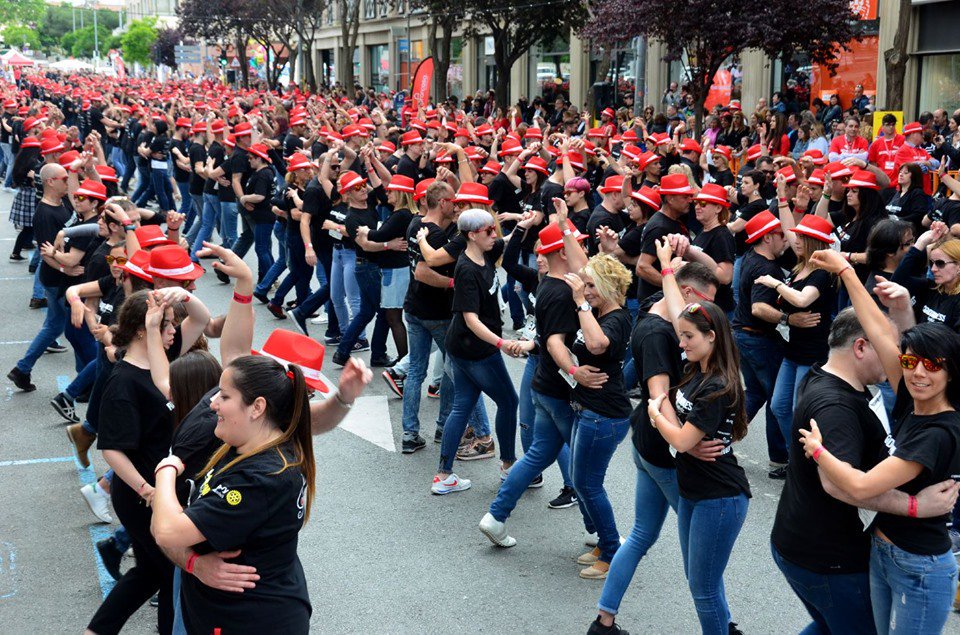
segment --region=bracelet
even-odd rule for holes
[[[784,283],[781,281],[776,284],[773,290],[776,291],[778,291],[780,285],[781,287]]]
[[[194,569],[195,563],[199,556],[199,553],[193,552],[188,558],[185,565],[184,570],[189,574],[194,574]]]
[[[82,299],[78,296],[68,296],[67,299],[68,303],[73,303],[77,301],[79,301]]]
[[[383,242],[382,245],[384,249],[385,250],[389,250],[389,247],[387,242]]]
[[[252,301],[252,295],[242,295],[236,292],[234,292],[233,296],[233,300],[241,304],[250,304]]]
[[[842,277],[842,274],[849,270],[853,269],[852,265],[849,264],[839,272],[838,273],[838,278]]]
[[[812,453],[811,458],[816,462],[818,462],[820,456],[823,452],[825,449],[823,445],[821,445],[817,447],[817,449]]]
[[[155,477],[162,469],[167,468],[173,468],[179,472],[179,469],[175,465],[168,463],[165,464],[160,466],[155,470]]]
[[[64,273],[65,269],[63,265],[60,265],[59,268],[59,272]]]
[[[313,249],[313,247],[312,243],[307,243],[305,246],[306,249]]]
[[[788,199],[783,197],[778,197],[778,202],[783,203],[787,203],[788,201]]]
[[[852,252],[842,252],[842,255],[846,261],[851,262],[851,256]]]
[[[563,233],[563,237],[564,236],[572,235],[573,232],[572,231],[568,229],[564,229],[562,233]]]
[[[500,349],[501,348],[503,343],[503,339],[499,337],[495,345],[497,349]]]
[[[144,485],[145,487],[148,483],[144,480],[142,484],[138,487],[137,492],[139,494],[143,491]]]
[[[578,366],[574,365],[573,366],[572,365],[568,371],[569,375],[573,376],[578,369]]]
[[[449,280],[448,288],[452,289],[453,287],[454,289],[454,278],[451,277]]]
[[[135,231],[137,227],[133,224],[129,224],[131,225],[125,225],[124,227],[124,231],[126,232]]]
[[[348,410],[352,408],[353,404],[352,402],[349,403],[343,400],[338,391],[334,396],[337,402],[343,407]]]
[[[673,268],[664,268],[661,272],[661,277],[665,277],[669,275],[674,275],[674,272],[675,273]]]
[[[918,501],[916,496],[911,495],[908,499],[908,517],[913,518],[918,518]]]

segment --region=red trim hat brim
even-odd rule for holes
[[[310,387],[319,392],[324,399],[329,398],[333,384],[320,370],[308,368],[300,364],[286,360],[264,351],[251,350],[251,355],[260,355],[274,359],[286,367],[290,364],[296,365],[301,371],[304,376],[305,384]]]
[[[649,198],[643,194],[639,191],[635,191],[630,194],[630,197],[640,202],[645,204],[651,208],[657,210],[662,206],[655,201]]]
[[[493,201],[478,195],[456,193],[454,200],[454,203],[471,203],[490,206],[493,205]]]

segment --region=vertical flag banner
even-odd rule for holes
[[[426,107],[430,102],[430,96],[434,70],[434,59],[430,56],[421,61],[417,68],[413,81],[411,90],[412,106],[415,109],[419,107]]]

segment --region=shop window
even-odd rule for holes
[[[960,107],[960,52],[951,54],[929,55],[921,58],[921,79],[919,86],[918,112],[932,111],[943,108],[949,114]]]

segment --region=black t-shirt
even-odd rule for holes
[[[72,213],[62,204],[58,206],[52,206],[41,200],[37,202],[33,222],[34,237],[38,246],[42,246],[46,242],[53,244],[59,231],[63,229],[71,219]],[[45,260],[41,259],[39,274],[39,280],[44,287],[62,287],[68,279],[63,273],[47,264]]]
[[[97,280],[101,294],[97,311],[100,320],[100,324],[107,326],[111,326],[116,323],[119,310],[125,298],[125,294],[123,285],[118,285],[111,274],[106,275]]]
[[[195,407],[183,417],[173,434],[170,453],[180,458],[185,467],[182,477],[177,479],[177,495],[182,506],[189,502],[189,495],[202,479],[198,475],[212,455],[223,443],[214,434],[217,422],[217,415],[210,405],[213,398],[221,389],[217,385],[203,396]]]
[[[716,261],[718,265],[725,262],[733,264],[736,257],[736,240],[733,235],[725,225],[719,225],[713,229],[700,232],[692,242],[692,245],[699,247],[708,255]],[[734,310],[734,298],[731,284],[722,284],[718,287],[714,302],[725,312]]]
[[[920,464],[923,468],[918,476],[896,489],[913,496],[925,487],[950,479],[960,480],[960,413],[951,410],[937,414],[923,416],[909,413],[899,419],[894,429],[895,447],[891,453],[895,457]],[[910,518],[880,512],[877,516],[876,527],[899,548],[917,555],[941,555],[950,551],[951,545],[947,527],[949,515],[930,518]],[[901,382],[900,391],[906,391],[906,384]]]
[[[568,369],[559,369],[547,347],[547,340],[553,334],[563,334],[566,347],[571,346],[579,329],[579,321],[573,301],[571,289],[564,280],[547,276],[541,280],[537,290],[535,312],[537,331],[537,342],[541,351],[540,359],[531,385],[534,390],[549,397],[566,400],[570,398],[570,387],[566,380]]]
[[[667,216],[661,211],[657,211],[643,227],[641,243],[641,254],[653,256],[656,263],[656,241],[668,235],[677,233],[685,235],[689,234],[687,229],[682,223]],[[660,290],[659,286],[650,283],[640,278],[638,285],[638,299],[642,300]]]
[[[920,188],[913,188],[904,193],[897,190],[885,208],[888,213],[903,221],[911,223],[914,229],[915,235],[919,236],[925,229],[922,225],[922,219],[933,209],[933,199]]]
[[[820,314],[820,321],[818,325],[808,328],[789,326],[789,342],[783,351],[786,358],[800,365],[811,365],[817,362],[825,362],[829,353],[828,340],[831,322],[830,317],[836,307],[836,293],[835,278],[824,270],[816,269],[801,280],[794,279],[793,274],[789,274],[785,281],[788,286],[800,292],[809,285],[819,289],[819,297],[806,308],[795,307],[783,298],[778,298],[777,308],[788,314],[807,311]]]
[[[589,410],[606,417],[624,419],[631,415],[631,405],[625,391],[622,369],[626,348],[630,338],[632,319],[630,312],[623,308],[618,308],[597,319],[601,329],[609,341],[609,345],[603,353],[595,355],[588,350],[584,340],[582,330],[578,330],[572,349],[579,365],[589,365],[608,375],[608,379],[599,390],[586,388],[579,384],[572,390],[572,400]]]
[[[911,246],[898,266],[892,277],[892,281],[904,286],[911,292],[915,316],[917,323],[942,323],[960,333],[960,295],[952,295],[939,291],[934,281],[927,278],[927,254]]]
[[[959,222],[960,222],[960,200],[948,199],[935,199],[934,207],[930,214],[932,221],[939,220],[943,221],[950,227]]]
[[[380,227],[369,231],[368,240],[377,243],[388,242],[395,238],[406,238],[406,233],[414,217],[412,212],[407,209],[393,210]],[[379,264],[382,269],[396,269],[408,267],[409,263],[406,252],[391,250],[379,251]]]
[[[226,157],[224,148],[218,141],[213,141],[207,150],[208,158],[212,159],[212,165],[213,169],[221,167]],[[206,194],[217,194],[220,187],[216,179],[206,178],[203,192]]]
[[[523,187],[516,188],[505,174],[501,172],[496,175],[491,182],[488,188],[489,198],[495,202],[496,210],[500,213],[519,213],[522,211],[521,206],[521,198]]]
[[[676,465],[669,449],[669,445],[660,433],[650,423],[647,407],[650,396],[647,383],[652,377],[663,374],[668,376],[670,386],[676,385],[681,378],[683,362],[677,335],[671,323],[657,315],[648,312],[651,305],[663,298],[661,291],[649,298],[638,315],[637,322],[631,337],[631,347],[638,377],[641,399],[631,416],[632,438],[633,444],[643,459],[657,467],[673,469]]]
[[[732,220],[739,220],[748,221],[761,212],[767,209],[767,202],[761,198],[754,201],[747,202],[740,206],[733,215]],[[747,233],[744,229],[735,235],[736,245],[736,256],[743,256],[751,247],[746,243]]]
[[[629,223],[619,240],[618,245],[625,255],[632,257],[636,257],[640,255],[642,251],[642,239],[644,224]],[[625,265],[631,273],[631,283],[625,295],[628,298],[638,298],[639,278],[637,275],[635,265]]]
[[[419,166],[419,161],[415,161],[405,154],[399,158],[396,167],[395,174],[406,176],[410,178],[416,183],[423,179],[422,172]]]
[[[206,182],[205,178],[196,173],[194,169],[197,163],[205,164],[207,156],[207,152],[202,143],[192,143],[189,148],[189,153],[188,155],[191,167],[189,193],[196,196],[201,195],[204,191]]]
[[[104,387],[101,399],[97,445],[99,450],[122,450],[142,477],[154,485],[154,471],[158,462],[168,454],[172,433],[172,406],[154,384],[149,370],[136,367],[121,359],[116,364]],[[115,479],[112,487],[129,488],[121,479]]]
[[[632,224],[628,216],[620,212],[611,213],[602,204],[594,208],[587,222],[586,230],[588,255],[593,256],[599,252],[599,242],[596,237],[597,230],[603,227],[608,227],[622,237],[628,224]]]
[[[85,270],[82,277],[84,282],[94,281],[110,275],[110,268],[106,261],[106,257],[114,247],[101,237],[97,236],[84,247],[80,241],[74,239],[70,241],[71,248],[84,249]]]
[[[571,211],[568,217],[570,221],[580,233],[586,235],[588,222],[592,213],[589,207],[588,207],[578,211]],[[554,210],[551,205],[551,210]]]
[[[253,209],[248,212],[254,224],[273,224],[276,218],[272,211],[275,182],[273,170],[268,166],[252,172],[244,188],[245,194],[254,195],[260,195],[264,197],[259,203],[254,204]]]
[[[824,491],[816,463],[805,458],[799,430],[808,429],[810,420],[815,419],[823,435],[823,444],[832,455],[860,470],[867,471],[877,464],[888,435],[879,417],[887,417],[879,390],[874,397],[869,391],[859,391],[845,381],[815,365],[801,382],[797,394],[789,449],[790,457],[785,485],[779,502],[771,536],[772,543],[786,560],[811,571],[824,574],[847,574],[867,572],[870,552],[870,534],[865,531],[855,507],[839,501]]]
[[[680,423],[690,423],[705,433],[703,440],[720,440],[724,442],[722,453],[714,462],[704,462],[685,453],[678,453],[676,460],[679,491],[684,498],[695,501],[736,496],[742,493],[750,498],[751,492],[745,473],[733,453],[733,428],[735,411],[728,396],[709,398],[724,386],[719,378],[706,376],[697,369],[691,380],[676,390],[674,405]]]
[[[779,296],[776,291],[760,284],[755,284],[755,280],[763,275],[770,275],[779,280],[783,279],[782,271],[775,261],[768,259],[751,249],[744,255],[741,267],[741,274],[739,282],[739,301],[735,310],[733,325],[733,329],[744,329],[770,337],[776,337],[776,325],[752,316],[752,306],[756,303],[764,303],[776,308]]]
[[[415,275],[417,264],[423,260],[419,245],[416,240],[416,235],[422,227],[428,228],[427,242],[433,249],[440,249],[449,242],[448,232],[431,222],[424,222],[418,215],[411,220],[406,233],[407,245],[407,254],[410,266],[410,282],[404,302],[404,311],[418,318],[426,320],[451,320],[451,309],[453,298],[453,290],[431,286],[416,280]],[[454,276],[455,262],[430,269],[449,278]]]
[[[563,200],[563,185],[548,180],[545,181],[540,190],[541,204],[540,208],[547,217],[555,211],[553,199],[556,198]]]
[[[237,146],[230,158],[230,168],[231,174],[241,174],[240,181],[241,185],[247,182],[250,176],[254,171],[249,160],[249,155],[247,151],[241,147]]]
[[[238,456],[232,448],[217,465],[205,475],[185,512],[206,540],[193,548],[199,553],[240,549],[242,554],[229,562],[255,567],[259,576],[255,587],[241,594],[221,591],[205,586],[194,576],[183,576],[181,599],[187,630],[192,633],[261,633],[265,632],[308,633],[311,608],[304,572],[297,553],[298,533],[303,526],[307,491],[307,482],[298,466],[285,468],[285,462],[295,463],[294,450],[275,448],[247,457],[224,472],[224,467]]]
[[[188,182],[190,179],[191,171],[182,169],[177,163],[177,155],[172,152],[175,148],[185,158],[190,158],[190,141],[183,139],[173,139],[170,143],[171,157],[174,170],[174,177],[176,182],[181,183]]]
[[[151,155],[151,162],[166,162],[168,157],[169,148],[171,147],[171,139],[165,134],[153,136],[149,144],[149,148]],[[166,165],[162,168],[157,164],[151,163],[151,168],[158,169],[165,169]]]
[[[470,360],[482,360],[498,352],[497,347],[480,339],[467,326],[463,314],[468,312],[477,314],[481,323],[499,337],[503,332],[498,299],[499,283],[497,279],[497,262],[504,250],[504,243],[502,239],[498,239],[491,250],[483,254],[485,262],[482,266],[477,264],[465,253],[461,254],[457,261],[454,274],[455,281],[452,307],[453,317],[445,338],[445,348],[452,356]]]
[[[886,216],[881,215],[873,219],[866,219],[848,220],[846,213],[842,210],[835,212],[829,212],[831,219],[835,226],[836,233],[840,240],[840,248],[842,252],[862,253],[866,252],[868,235],[873,226]],[[853,265],[859,277],[863,281],[869,270],[866,265]]]
[[[223,172],[222,176],[227,182],[226,186],[218,183],[216,192],[221,203],[226,202],[237,202],[236,193],[232,184],[232,179],[235,172],[234,167],[235,165],[234,158],[242,152],[234,148],[229,156],[224,149],[224,158],[220,166]],[[241,178],[241,183],[245,182],[245,178]]]
[[[329,232],[322,229],[323,222],[330,218],[330,212],[332,204],[330,199],[316,177],[308,182],[302,196],[302,213],[310,215],[310,237],[316,251],[324,247],[329,251],[334,241]]]
[[[303,149],[303,140],[292,132],[288,132],[283,141],[283,157],[288,158],[295,152]]]
[[[354,249],[356,253],[356,258],[364,258],[375,264],[380,264],[380,252],[368,252],[362,249],[355,241],[359,227],[364,226],[368,227],[372,230],[376,229],[379,221],[379,217],[375,209],[371,199],[371,204],[364,208],[348,208],[345,220],[343,221],[347,234],[343,239],[343,244],[345,248]]]

